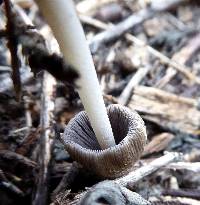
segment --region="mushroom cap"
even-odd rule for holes
[[[134,164],[140,157],[143,151],[145,143],[147,138],[146,133],[146,128],[142,119],[139,114],[133,111],[126,107],[119,105],[114,104],[107,107],[108,114],[115,139],[116,145],[112,147],[102,150],[96,138],[88,118],[87,113],[83,111],[79,113],[72,119],[70,121],[66,127],[62,138],[65,148],[73,159],[82,165],[86,168],[91,170],[95,173],[102,178],[107,178],[112,179],[123,176],[133,170]]]

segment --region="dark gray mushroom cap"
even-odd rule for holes
[[[143,121],[141,117],[134,111],[132,111],[126,107],[119,105],[110,105],[107,109],[109,117],[113,131],[116,143],[115,147],[108,148],[104,150],[101,149],[90,124],[86,111],[79,112],[68,124],[62,137],[65,147],[73,159],[81,164],[86,168],[91,170],[99,176],[103,178],[116,178],[124,175],[131,171],[132,171],[134,163],[139,159],[143,151],[146,140],[146,129]]]

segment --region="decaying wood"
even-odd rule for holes
[[[49,171],[51,156],[51,152],[52,140],[50,136],[51,131],[50,129],[52,118],[51,120],[53,109],[53,96],[55,84],[55,79],[49,74],[45,71],[43,75],[42,89],[41,98],[41,111],[40,116],[41,114],[40,121],[41,132],[40,141],[40,152],[38,157],[38,161],[40,169],[39,171],[38,178],[36,193],[35,192],[33,204],[36,205],[43,205],[47,203],[48,195],[48,189]]]
[[[172,59],[174,58],[171,59],[165,55],[155,49],[136,37],[129,33],[125,33],[125,37],[127,40],[132,42],[138,46],[143,47],[150,53],[161,60],[161,62],[167,64],[172,67],[173,71],[177,73],[177,71],[181,73],[188,79],[192,82],[200,83],[200,78],[198,77],[193,73],[189,71],[190,69],[185,65],[184,65],[186,61],[182,62],[182,60],[180,63],[178,58]],[[146,75],[147,75],[150,69],[150,66],[147,66],[143,68],[139,71],[138,69],[138,74],[135,74],[136,76],[132,78],[120,96],[119,99],[120,100],[122,105],[126,105],[127,104],[130,97],[130,93],[134,86],[135,86],[140,83],[145,76]],[[94,18],[88,16],[80,15],[80,18],[82,22],[90,25],[100,29],[107,30],[113,26],[114,25],[107,24],[101,21]],[[193,47],[193,51],[189,54],[194,53],[198,48],[198,44],[194,46]],[[189,43],[190,48],[192,45],[192,43]],[[192,39],[191,41],[198,40],[196,38],[194,40]],[[170,71],[170,75],[171,77],[171,73]],[[182,52],[185,52],[185,48],[184,51]],[[187,57],[192,56],[190,55]],[[136,82],[135,80],[136,77]]]
[[[18,141],[22,138],[15,138],[18,145],[12,158],[9,153],[2,154],[3,149],[14,149],[7,145],[10,143],[0,141],[0,166],[6,176],[0,175],[1,186],[21,199],[25,200],[32,189],[32,184],[26,188],[26,177],[28,180],[37,179],[37,186],[33,194],[34,204],[45,204],[50,195],[55,205],[74,204],[113,204],[148,204],[148,202],[142,199],[135,193],[127,189],[133,190],[141,179],[161,168],[162,172],[153,174],[153,189],[143,188],[144,183],[140,181],[142,186],[137,186],[138,191],[148,191],[154,196],[154,191],[163,191],[163,183],[156,184],[157,178],[168,179],[165,185],[169,183],[168,197],[158,196],[157,201],[150,204],[158,205],[162,204],[185,205],[195,205],[200,204],[197,200],[199,199],[198,192],[193,193],[192,190],[171,190],[175,187],[179,188],[178,174],[184,175],[180,182],[184,186],[190,176],[188,186],[196,186],[200,171],[199,152],[193,152],[199,146],[198,139],[190,137],[184,138],[183,147],[179,147],[183,152],[187,151],[190,156],[184,155],[180,162],[175,162],[180,156],[176,154],[170,153],[147,164],[148,159],[137,163],[143,167],[136,169],[124,177],[111,181],[102,182],[80,194],[75,191],[80,188],[82,177],[76,176],[78,170],[71,172],[69,169],[72,163],[56,161],[49,170],[52,140],[50,134],[51,119],[53,104],[53,82],[46,72],[42,77],[41,126],[38,130],[32,132],[29,128],[32,124],[30,120],[30,113],[27,112],[27,125],[22,125],[20,120],[14,130],[9,133],[8,142],[13,136],[22,137],[23,133],[21,131],[27,129],[28,133],[19,146]],[[156,81],[159,88],[164,87],[176,74],[180,73],[174,81],[186,79],[184,86],[193,85],[186,90],[192,93],[198,89],[195,83],[200,84],[199,71],[196,67],[196,62],[194,62],[194,68],[190,68],[188,62],[195,54],[195,60],[200,61],[197,52],[200,46],[199,35],[192,37],[182,49],[176,53],[171,59],[164,55],[165,49],[157,50],[148,45],[150,35],[140,32],[141,27],[137,27],[138,38],[125,32],[153,16],[157,22],[158,11],[163,11],[169,8],[169,4],[176,5],[187,0],[146,0],[132,3],[135,7],[145,1],[146,5],[142,11],[136,12],[117,25],[106,24],[89,16],[80,15],[81,21],[106,31],[95,36],[91,42],[92,48],[97,49],[104,43],[109,43],[124,34],[126,41],[117,42],[118,46],[111,49],[111,53],[115,53],[116,47],[123,50],[128,45],[132,44],[149,56],[154,58],[142,61],[142,66],[138,67],[134,63],[130,64],[129,71],[118,58],[114,62],[114,57],[109,61],[111,70],[107,70],[105,85],[105,92],[112,90],[116,83],[124,86],[127,81],[126,77],[131,71],[135,72],[120,96],[119,103],[125,105],[140,112],[150,125],[154,122],[169,132],[154,136],[143,152],[143,156],[147,157],[148,155],[164,151],[168,148],[168,144],[175,138],[175,134],[180,133],[197,136],[200,132],[200,103],[196,99],[181,97],[158,89],[138,86],[142,83],[149,85]],[[61,58],[47,50],[43,36],[49,37],[49,33],[40,35],[25,14],[22,25],[18,27],[18,39],[28,58],[33,71],[40,72],[42,66],[46,71],[55,72],[59,66],[62,72],[69,68],[64,66]],[[131,9],[127,2],[122,2],[118,0],[78,0],[83,6],[81,12],[85,15],[91,15],[103,5],[114,1],[124,7],[124,11],[129,13]],[[1,70],[0,92],[9,90],[13,87],[11,79],[7,77],[12,70],[9,67]],[[33,0],[15,0],[20,7],[16,11],[17,16],[21,16],[23,8],[27,8],[27,13],[32,17],[32,8],[35,7]],[[190,5],[176,8],[176,13],[169,13],[179,20],[181,12],[185,11],[186,18],[195,17],[191,14]],[[20,74],[23,83],[33,78],[32,73],[25,67]],[[31,160],[26,162],[34,147],[38,156],[37,163]],[[110,103],[118,103],[118,98],[104,94],[104,98]],[[162,70],[150,63],[156,58],[162,66]],[[63,175],[59,185],[51,195],[48,187],[52,190]],[[57,79],[64,80],[64,74],[57,72]],[[0,35],[5,40],[8,36],[3,29]],[[33,47],[38,49],[36,53],[29,58]],[[167,68],[164,78],[158,81],[155,79],[161,77]],[[134,51],[127,57],[135,59]],[[168,86],[172,91],[177,93],[177,88]],[[187,26],[197,22],[185,21]],[[62,195],[61,202],[54,196]],[[98,62],[102,56],[98,55],[96,63],[102,64]],[[146,38],[147,44],[138,39]],[[119,73],[110,73],[114,71],[119,68]],[[182,33],[187,27],[180,27]],[[71,187],[76,193],[69,193]],[[160,16],[166,18],[164,11]],[[154,36],[159,33],[155,28]],[[93,29],[88,35],[94,35]],[[155,129],[148,126],[148,131]],[[174,28],[175,24],[167,22]],[[158,69],[154,77],[154,69]],[[33,177],[32,172],[38,173]],[[170,176],[172,170],[175,175]],[[24,176],[30,173],[31,177]],[[37,159],[32,154],[32,159]],[[89,184],[93,179],[88,179]],[[174,187],[171,183],[175,180]],[[68,98],[67,102],[72,103]],[[49,174],[52,180],[49,181]],[[38,18],[33,18],[38,22]],[[102,45],[109,49],[107,45]],[[36,44],[37,39],[40,43]],[[150,70],[151,74],[147,76]],[[30,93],[32,95],[32,86]],[[74,200],[72,198],[76,194]]]
[[[134,14],[133,14],[126,19],[116,25],[111,27],[105,31],[102,32],[93,37],[93,38],[90,42],[90,47],[92,51],[92,52],[96,52],[102,44],[107,43],[115,39],[119,38],[119,37],[130,29],[139,24],[140,24],[147,19],[151,18],[157,12],[163,11],[176,6],[181,3],[185,2],[187,0],[175,0],[171,1],[165,1],[163,8],[162,6],[158,7],[152,0],[152,5],[151,7],[147,9],[143,9],[138,12]],[[160,2],[159,5],[161,4],[162,5]]]
[[[130,103],[127,105],[132,109],[134,109],[141,113],[145,119],[149,120],[156,123],[165,129],[167,129],[173,132],[180,133],[190,134],[195,135],[199,133],[200,112],[197,107],[198,103],[197,100],[189,98],[182,97],[154,88],[147,87],[143,86],[135,87]]]
[[[179,62],[179,64],[184,65],[185,68],[185,65],[191,58],[200,48],[200,33],[196,35],[194,36],[196,37],[191,38],[187,44],[177,53],[174,54],[172,58],[173,61]],[[162,88],[163,87],[177,74],[177,70],[175,70],[171,67],[169,67],[166,71],[166,75],[157,82],[156,87]]]
[[[37,164],[33,161],[21,155],[11,151],[7,150],[1,150],[0,153],[0,165],[2,169],[14,170],[19,168],[20,170],[20,166],[22,169],[22,167],[31,169],[36,168],[36,166]],[[10,166],[12,163],[12,167]]]
[[[173,134],[169,133],[164,133],[154,136],[152,140],[145,146],[144,151],[142,155],[143,156],[145,156],[153,153],[160,152],[160,151],[165,150],[165,149],[168,145],[174,138],[175,136]]]

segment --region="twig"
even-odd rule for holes
[[[127,33],[126,35],[125,33],[125,38],[130,41],[135,43],[136,45],[141,46],[147,49],[147,51],[153,55],[161,60],[161,62],[162,62],[171,66],[178,71],[184,75],[189,79],[192,81],[192,80],[197,83],[200,83],[200,79],[191,72],[189,71],[190,69],[182,63],[181,64],[177,62],[178,58],[176,60],[168,58],[168,57],[158,51],[141,40],[129,33]],[[112,27],[114,25],[109,25],[98,20],[87,16],[80,15],[80,18],[82,21],[83,22],[101,29],[105,29],[104,30]],[[192,52],[191,53],[195,52],[198,47],[198,43],[196,47],[195,45],[194,48]],[[198,40],[198,38],[195,38],[195,40]],[[191,43],[190,44],[191,46]]]
[[[8,166],[10,169],[9,165],[12,164],[12,169],[14,169],[18,166],[25,167],[31,169],[36,168],[36,166],[37,164],[33,161],[29,159],[28,158],[14,152],[7,150],[1,150],[0,153],[0,165],[2,169],[5,165],[6,169]]]
[[[142,156],[146,156],[151,154],[160,152],[166,149],[170,143],[175,137],[176,136],[170,133],[165,132],[154,136],[148,144],[146,145],[142,154]]]
[[[14,134],[25,131],[30,128],[27,126],[25,127],[24,127],[11,131],[11,134]]]
[[[0,185],[1,185],[8,189],[16,194],[20,196],[24,196],[24,192],[18,188],[18,187],[8,180],[4,174],[4,173],[0,168]]]
[[[168,189],[170,190],[165,190],[163,193],[164,196],[169,195],[169,196],[178,197],[185,197],[195,199],[200,200],[200,190],[194,189],[187,189],[183,190],[179,189],[175,190],[177,189]]]
[[[169,58],[158,51],[150,46],[146,44],[137,38],[132,35],[126,34],[127,38],[136,44],[140,46],[144,46],[151,54],[157,57],[164,63],[169,64],[167,65],[171,66],[184,75],[190,80],[199,84],[200,84],[200,78],[199,78],[194,74],[188,70],[190,70],[190,69],[184,65],[181,64],[174,60]]]
[[[41,131],[39,152],[40,151],[38,159],[39,168],[38,180],[35,195],[33,196],[33,200],[32,204],[36,205],[43,205],[47,203],[48,195],[48,184],[49,168],[51,156],[51,149],[52,141],[50,137],[50,130],[49,128],[51,124],[52,118],[51,120],[53,108],[53,98],[54,88],[56,83],[54,78],[44,70],[42,81],[41,105],[40,122]],[[44,53],[45,57],[49,57],[51,55],[49,50],[47,49],[45,41],[43,37],[36,31],[38,30],[33,29],[33,24],[25,13],[18,7],[14,4],[14,9],[16,13],[15,15],[15,19],[21,27],[21,30],[18,28],[19,30],[19,40],[27,54],[31,57],[31,54],[37,55],[37,51],[41,54],[42,51]],[[39,59],[42,60],[41,55],[39,55]],[[39,39],[39,43],[35,43],[38,41]],[[20,34],[22,29],[23,32]],[[38,60],[37,58],[34,60]]]
[[[110,28],[100,33],[93,37],[91,41],[89,42],[91,51],[94,53],[99,49],[102,44],[110,42],[113,40],[118,38],[127,31],[131,28],[141,23],[145,20],[153,16],[154,12],[152,10],[144,9],[137,13],[132,15],[123,21],[116,25],[111,26]]]
[[[200,162],[175,162],[177,163],[172,163],[166,166],[167,169],[176,169],[180,170],[184,169],[182,170],[187,170],[192,171],[197,173],[200,172]]]
[[[15,35],[16,31],[16,28],[15,23],[13,20],[13,16],[10,0],[4,0],[6,14],[7,16],[7,23],[6,27],[7,33],[8,43],[8,47],[10,51],[11,55],[11,63],[13,71],[12,74],[12,78],[15,91],[17,100],[20,100],[21,90],[21,84],[19,68],[20,68],[21,64],[17,54],[18,46],[18,40]]]
[[[191,81],[198,83],[200,83],[200,78],[196,76],[196,75],[189,71],[190,69],[174,60],[169,58],[155,49],[150,46],[146,44],[142,41],[134,36],[128,33],[126,34],[125,35],[126,39],[130,41],[135,43],[136,45],[141,46],[147,49],[148,52],[160,59],[163,63],[167,64],[175,69],[184,75]],[[133,76],[130,81],[121,94],[119,98],[119,103],[123,105],[127,104],[132,92],[131,92],[135,86],[139,84],[142,80],[148,73],[150,70],[150,68],[151,67],[147,66],[143,68],[138,70]],[[104,30],[109,28],[113,26],[105,23],[95,19],[88,16],[86,16],[80,15],[80,19],[85,23],[96,27]]]
[[[30,101],[28,96],[24,96],[23,100],[24,100],[25,114],[26,123],[26,127],[31,128],[32,127],[32,123],[31,112],[29,108]]]
[[[71,167],[69,171],[65,174],[59,184],[54,191],[53,190],[52,197],[53,199],[57,197],[56,196],[60,193],[64,193],[65,191],[65,190],[69,189],[71,185],[79,173],[79,169],[80,165],[75,162],[74,162]]]
[[[185,65],[190,58],[199,50],[200,46],[200,42],[199,37],[200,39],[200,33],[196,35],[196,36],[189,40],[189,41],[186,46],[183,47],[179,52],[174,54],[172,58],[172,61],[178,61],[179,63],[185,71],[187,71],[188,74],[187,75],[190,79],[196,81],[194,82],[200,83],[200,79],[190,72],[189,73],[189,68],[185,66]],[[178,69],[174,70],[174,67],[169,67],[166,71],[166,75],[157,82],[156,87],[161,88],[165,86],[177,73]],[[174,66],[170,64],[168,64],[171,66]]]
[[[126,32],[131,28],[132,28],[137,25],[140,24],[147,19],[151,18],[154,15],[158,12],[166,10],[170,8],[186,1],[187,0],[183,0],[165,1],[163,6],[162,3],[158,3],[159,5],[158,7],[156,3],[154,3],[158,1],[157,0],[153,0],[155,1],[152,1],[152,5],[151,7],[147,9],[143,9],[140,11],[134,14],[133,14],[126,19],[119,23],[100,33],[95,36],[90,42],[90,47],[92,52],[96,52],[100,47],[102,44],[110,42],[115,39],[120,37],[120,36]]]
[[[181,155],[178,153],[167,153],[167,154],[153,161],[147,165],[140,168],[132,172],[125,176],[115,180],[115,182],[116,182],[121,185],[129,188],[133,187],[133,183],[134,184],[146,176],[147,176],[154,172],[160,168],[172,162],[179,160]]]
[[[20,196],[24,196],[24,192],[17,187],[17,186],[12,183],[7,181],[8,182],[4,181],[1,181],[0,184],[11,191]]]
[[[40,139],[40,145],[39,162],[40,171],[39,169],[37,188],[34,199],[33,204],[34,205],[43,205],[47,203],[48,195],[48,189],[49,169],[51,157],[51,149],[52,141],[50,137],[50,130],[49,128],[51,124],[51,116],[53,109],[52,105],[53,101],[52,102],[53,96],[55,83],[55,79],[49,74],[45,71],[44,70],[42,86],[41,103],[40,124],[42,131]]]
[[[147,75],[151,68],[150,66],[148,66],[138,69],[138,71],[134,74],[129,82],[126,86],[123,91],[120,95],[118,99],[118,102],[123,105],[127,105],[130,98],[132,94],[132,92],[135,86],[139,85],[140,83],[146,75]]]

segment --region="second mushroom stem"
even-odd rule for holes
[[[59,44],[61,50],[63,54],[65,60],[73,66],[80,74],[80,78],[77,83],[79,88],[78,87],[78,92],[85,109],[87,113],[92,127],[94,131],[98,141],[101,148],[104,149],[114,146],[115,142],[112,130],[103,99],[100,87],[94,65],[90,51],[85,36],[84,32],[76,13],[74,5],[72,0],[36,0],[37,3],[44,16],[51,28]]]

